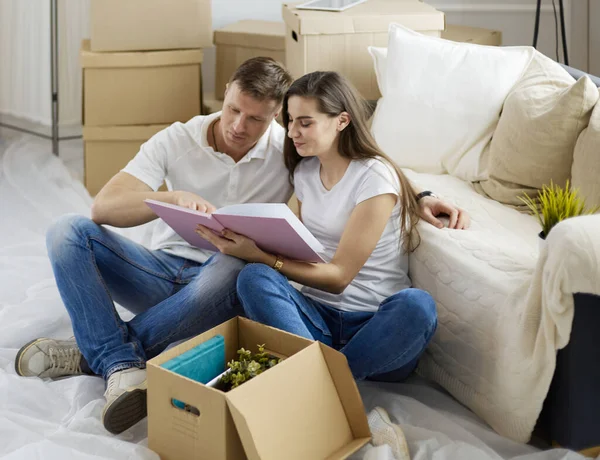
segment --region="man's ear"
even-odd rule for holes
[[[227,94],[229,86],[229,83],[226,83],[226,85],[224,93],[224,99]]]
[[[350,124],[351,120],[351,119],[350,115],[346,112],[342,112],[338,117],[338,123],[337,130],[341,132],[344,129]]]

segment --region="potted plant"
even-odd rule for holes
[[[544,185],[536,200],[527,195],[519,198],[530,210],[537,219],[542,227],[539,237],[544,241],[552,228],[559,222],[568,218],[597,213],[600,207],[596,207],[586,211],[585,201],[579,194],[578,189],[571,189],[568,180],[564,188],[557,185],[551,182],[550,185]]]
[[[258,353],[254,354],[250,351],[242,348],[237,351],[239,358],[238,360],[233,360],[228,363],[228,369],[222,374],[217,377],[206,385],[213,386],[225,392],[231,390],[280,363],[282,359],[271,355],[265,351],[265,345],[258,345]]]

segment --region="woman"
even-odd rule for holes
[[[248,317],[259,322],[330,345],[345,354],[355,379],[401,380],[410,374],[434,333],[437,323],[435,304],[429,293],[412,288],[408,273],[408,253],[418,245],[418,206],[415,194],[400,169],[378,148],[367,127],[365,103],[347,81],[336,72],[314,72],[294,81],[283,102],[283,119],[288,131],[284,147],[285,161],[293,181],[303,223],[324,246],[326,263],[307,263],[288,260],[261,250],[249,239],[227,230],[219,237],[203,227],[198,227],[198,233],[213,243],[223,252],[250,262],[239,275],[237,286],[239,298]],[[288,280],[305,285],[299,292]]]

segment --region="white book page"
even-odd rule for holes
[[[287,214],[286,210],[290,211],[287,205],[283,203],[244,203],[240,204],[236,204],[223,207],[216,210],[213,214],[235,215],[253,217],[273,217],[284,218]]]

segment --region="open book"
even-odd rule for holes
[[[226,206],[210,214],[146,198],[145,203],[178,234],[191,245],[201,248],[217,251],[216,247],[195,233],[198,223],[219,233],[225,228],[254,240],[259,248],[267,252],[276,255],[281,255],[290,259],[311,262],[324,262],[320,255],[324,250],[323,246],[309,231],[289,208],[285,203],[249,203]]]

